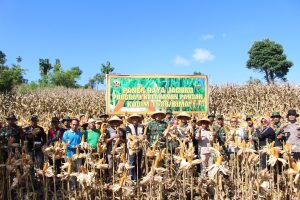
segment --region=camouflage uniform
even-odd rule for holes
[[[228,160],[229,158],[229,154],[226,144],[225,146],[228,134],[230,134],[230,130],[227,126],[223,125],[224,126],[220,127],[215,126],[214,132],[216,132],[216,138],[215,138],[217,142],[218,142],[221,147],[222,145],[222,150],[221,152],[224,157],[224,158]]]
[[[216,138],[219,144],[219,145],[224,146],[226,141],[227,135],[230,131],[230,129],[226,126],[225,125],[221,127],[220,128],[216,126],[215,126],[214,130],[217,134]]]
[[[177,125],[175,126],[176,125],[172,126],[170,130],[171,130],[172,134],[176,135],[178,138],[178,139],[182,140],[184,137],[184,133],[185,135],[184,130],[185,130],[187,126],[182,127],[182,126]],[[179,147],[179,142],[177,140],[173,139],[168,141],[168,148],[171,153],[171,150],[174,154],[176,148]]]
[[[11,125],[8,125],[3,127],[0,131],[0,140],[2,144],[1,145],[1,153],[0,162],[3,163],[7,160],[9,151],[8,146],[9,139],[10,137],[14,138],[13,144],[14,143],[19,143],[19,145],[22,139],[23,141],[23,131],[21,127],[15,124]]]
[[[174,118],[173,117],[169,119],[165,118],[166,119],[162,120],[168,124],[172,125],[174,122]]]
[[[11,126],[9,125],[3,127],[0,132],[0,136],[3,140],[5,142],[3,142],[7,147],[9,138],[10,137],[14,138],[14,143],[20,143],[21,139],[23,139],[23,132],[21,127],[15,124]]]
[[[280,128],[282,124],[281,122],[276,123],[278,124],[274,124],[271,126],[274,130],[275,132],[275,146],[281,146],[282,148],[283,142],[284,141],[286,140],[285,133],[284,135],[283,130],[280,129]],[[282,139],[278,139],[277,137],[279,134],[283,134],[283,135]]]
[[[255,127],[254,126],[250,127],[248,125],[245,129],[244,127],[244,132],[245,138],[244,138],[247,142],[251,142],[248,140],[252,139],[252,141],[251,148],[255,150],[258,150],[258,138]]]
[[[151,145],[153,145],[157,139],[158,138],[160,142],[163,143],[159,146],[161,147],[164,146],[165,140],[163,133],[167,127],[167,123],[164,121],[160,121],[152,120],[148,125],[148,130],[147,134],[148,140],[149,140]]]

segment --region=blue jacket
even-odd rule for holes
[[[70,129],[65,132],[64,133],[63,138],[63,142],[66,143],[68,139],[69,141],[69,143],[67,151],[67,155],[68,157],[72,157],[74,153],[75,154],[76,153],[76,149],[74,147],[80,144],[81,140],[82,134],[79,130],[75,132]]]

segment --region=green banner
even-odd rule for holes
[[[150,113],[159,110],[163,111],[170,110],[174,113],[177,113],[183,111],[187,111],[193,113],[207,113],[208,107],[208,85],[207,76],[195,75],[107,75],[106,106],[108,114],[138,113]]]

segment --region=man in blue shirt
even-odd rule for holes
[[[69,142],[67,151],[67,155],[70,159],[76,152],[76,148],[79,148],[78,144],[79,145],[81,141],[82,133],[78,130],[79,126],[79,120],[77,119],[72,119],[71,124],[71,129],[68,130],[64,133],[63,138],[63,142],[65,143]]]
[[[82,134],[79,129],[79,120],[77,119],[72,119],[70,124],[71,128],[68,130],[64,132],[63,137],[62,139],[64,143],[66,143],[68,142],[67,152],[67,156],[71,159],[74,154],[76,153],[76,149],[79,148],[79,145],[81,141]],[[75,171],[79,171],[82,161],[82,159],[76,159],[74,162],[74,166],[73,170]],[[71,177],[70,182],[71,190],[74,190],[76,187],[76,181],[75,177]]]

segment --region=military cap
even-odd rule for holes
[[[30,119],[32,120],[30,121],[38,121],[38,116],[36,115],[32,115]]]
[[[16,116],[13,114],[9,114],[6,118],[6,120],[17,120]]]
[[[278,117],[282,118],[280,117],[282,117],[279,112],[272,112],[271,118]]]

